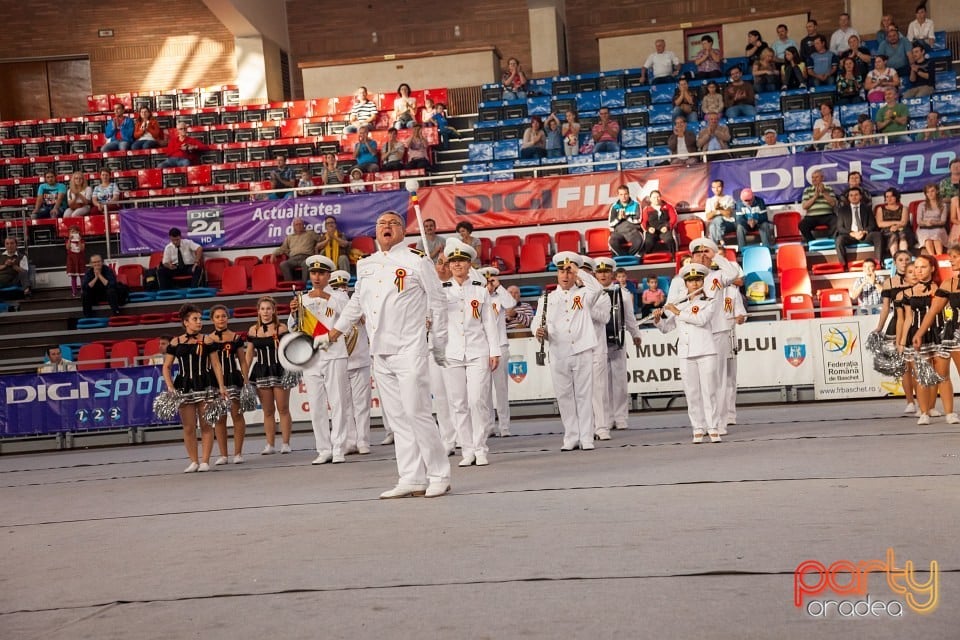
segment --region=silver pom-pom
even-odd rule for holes
[[[229,413],[231,404],[229,399],[218,394],[206,402],[203,411],[203,418],[208,424],[213,425],[217,423]]]
[[[292,389],[298,386],[302,379],[302,372],[296,371],[284,370],[284,373],[281,379],[281,387],[285,389]]]
[[[239,400],[240,410],[242,412],[256,411],[259,403],[259,400],[256,386],[251,383],[247,383],[242,387]]]
[[[177,417],[182,398],[181,394],[176,391],[164,391],[157,395],[153,402],[153,412],[162,422],[167,422]]]
[[[902,354],[894,350],[892,353],[886,351],[882,351],[875,356],[873,362],[874,370],[882,375],[897,378],[902,377],[905,369],[905,360]]]
[[[881,351],[885,342],[880,331],[875,330],[869,333],[865,342],[865,347],[868,352],[875,354],[879,354]]]
[[[914,360],[915,372],[915,378],[920,385],[928,387],[933,387],[938,385],[945,380],[939,375],[929,361],[917,354]]]

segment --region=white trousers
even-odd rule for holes
[[[688,415],[694,434],[715,431],[719,432],[720,417],[716,410],[716,404],[718,381],[717,358],[715,354],[690,358],[680,358],[680,366],[685,396],[688,407]]]
[[[588,443],[592,444],[594,436],[593,396],[593,349],[564,357],[550,357],[550,363],[554,389],[564,430],[563,443],[564,448],[570,448],[578,444],[584,445]]]
[[[352,405],[352,411],[347,419],[346,449],[350,450],[355,448],[359,445],[370,446],[370,415],[371,393],[371,379],[370,367],[362,367],[348,370],[348,381]]]
[[[508,392],[509,380],[508,372],[509,366],[509,345],[501,345],[501,354],[500,363],[496,369],[490,375],[492,382],[493,394],[493,406],[496,410],[498,426],[501,433],[509,431],[511,418]]]
[[[735,404],[736,384],[736,377],[735,360],[732,353],[731,331],[713,333],[713,339],[717,352],[718,367],[716,386],[716,407],[718,419],[725,426],[732,411],[734,416],[736,412],[735,405],[730,403],[731,393],[730,385],[733,385],[733,396]],[[733,374],[730,375],[727,363],[733,359],[734,364]]]
[[[489,359],[485,357],[461,361],[447,361],[446,380],[452,420],[462,447],[462,456],[467,457],[480,453],[484,454],[488,452],[487,437],[492,424]]]
[[[605,345],[594,347],[592,359],[593,373],[593,408],[595,432],[608,431],[612,425],[611,415],[609,409],[609,396],[607,380],[608,372],[607,346]],[[605,333],[602,339],[606,340]]]
[[[392,355],[375,355],[373,359],[373,372],[381,400],[381,408],[395,437],[395,449],[400,484],[421,485],[431,482],[448,481],[450,477],[450,464],[431,413],[429,385],[424,384],[430,374],[426,355],[396,354]]]
[[[336,359],[323,361],[303,372],[303,378],[310,408],[310,412],[317,453],[331,453],[344,456],[347,433],[347,416],[353,412],[347,373],[347,361],[344,357]]]
[[[607,354],[607,370],[606,375],[609,404],[609,423],[623,429],[628,428],[629,395],[627,373],[627,361],[625,348],[615,349],[609,348]]]
[[[431,356],[428,360],[430,379],[430,391],[432,395],[432,406],[436,416],[442,442],[446,451],[451,451],[457,446],[463,444],[459,440],[457,431],[451,415],[451,409],[447,391],[447,369],[437,364]]]
[[[736,406],[737,390],[737,354],[732,354],[725,359],[723,368],[721,366],[721,373],[724,374],[725,382],[726,399],[725,406],[725,424],[735,424],[737,420],[737,410]]]

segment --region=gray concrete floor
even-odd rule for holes
[[[396,482],[392,447],[374,446],[371,456],[350,456],[346,464],[312,467],[312,436],[296,435],[292,455],[260,457],[261,437],[249,440],[247,462],[205,474],[181,474],[186,462],[182,446],[156,445],[0,457],[0,533],[4,542],[0,579],[0,639],[296,638],[856,638],[960,638],[960,553],[954,539],[960,529],[960,430],[939,420],[924,428],[902,415],[900,400],[741,408],[739,423],[721,445],[691,445],[683,412],[634,413],[631,427],[591,452],[560,453],[560,425],[556,419],[527,419],[514,423],[515,438],[491,439],[491,466],[453,470],[453,492],[444,498],[379,501],[376,496]],[[800,562],[883,559],[888,547],[925,570],[933,559],[940,563],[940,606],[928,616],[907,611],[901,619],[816,619],[793,606],[793,571]],[[899,598],[873,573],[869,591],[874,601]]]

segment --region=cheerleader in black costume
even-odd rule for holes
[[[957,326],[960,321],[960,278],[955,276],[938,287],[929,310],[925,315],[918,329],[918,334],[922,335],[932,327],[942,326],[941,333],[940,349],[933,360],[933,364],[936,370],[944,379],[939,388],[947,423],[960,425],[960,418],[953,410],[953,391],[949,367],[951,359],[960,371],[960,333]],[[948,252],[954,273],[960,273],[960,246],[953,245]]]
[[[895,273],[886,280],[881,292],[882,300],[882,306],[876,330],[881,332],[886,341],[896,343],[897,335],[897,324],[902,314],[902,299],[896,304],[900,293],[916,282],[907,283],[906,274],[908,270],[912,272],[912,256],[906,251],[898,251],[894,257],[894,265]],[[901,383],[907,403],[902,413],[908,414],[916,412],[917,408],[915,402],[915,382],[911,365],[906,368],[901,378]]]
[[[202,325],[201,310],[194,305],[186,304],[179,309],[179,316],[185,330],[184,334],[173,339],[168,346],[163,365],[163,375],[168,392],[175,390],[181,394],[182,400],[179,410],[183,427],[184,442],[191,464],[185,469],[186,473],[197,471],[204,472],[209,471],[209,459],[212,453],[214,436],[212,428],[202,417],[204,403],[217,387],[222,395],[226,395],[219,359],[216,355],[216,348],[211,339],[201,333]],[[198,423],[200,427],[202,452],[198,460],[196,431]],[[175,361],[179,366],[179,372],[175,380],[172,375],[172,368]]]
[[[287,331],[286,325],[280,323],[276,311],[276,303],[272,297],[264,296],[257,301],[259,323],[249,328],[246,352],[246,363],[249,373],[249,378],[257,387],[263,411],[263,422],[266,444],[260,455],[267,455],[275,453],[276,411],[279,417],[282,442],[280,453],[285,454],[291,451],[289,444],[292,430],[292,422],[289,406],[289,389],[284,387],[282,382],[285,372],[279,361],[277,351],[280,339]],[[256,352],[257,363],[251,367],[254,356]]]
[[[238,464],[244,462],[242,452],[245,433],[245,421],[239,402],[241,390],[248,378],[247,360],[244,353],[245,343],[244,336],[229,329],[229,314],[225,305],[217,304],[210,308],[210,316],[215,329],[209,336],[217,346],[217,352],[228,396],[231,401],[231,412],[234,434],[234,450],[233,463]],[[214,466],[228,463],[227,424],[227,417],[223,416],[213,428],[221,456],[214,462]]]

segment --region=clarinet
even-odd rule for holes
[[[545,341],[542,337],[540,340],[540,349],[536,354],[536,364],[539,366],[545,366],[546,361],[545,356]],[[547,302],[549,293],[545,292],[544,295],[543,308],[543,312],[541,320],[540,328],[546,330],[547,315]]]

